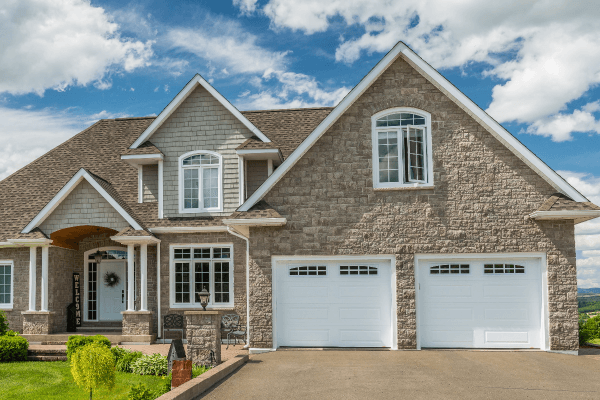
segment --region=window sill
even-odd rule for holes
[[[374,191],[390,191],[411,190],[431,190],[435,188],[435,186],[433,185],[420,185],[416,186],[407,186],[391,187],[377,188],[373,188]]]
[[[9,312],[13,311],[13,307],[11,306],[4,306],[0,305],[0,311],[4,311]]]
[[[217,209],[181,209],[180,207],[179,212],[181,214],[204,214],[208,215],[210,214],[223,212],[223,208]]]
[[[193,305],[191,305],[171,304],[169,309],[175,310],[198,311],[203,311],[203,309],[201,306]],[[207,306],[207,311],[212,311],[216,310],[223,311],[233,311],[234,309],[233,305],[225,305],[223,306]]]

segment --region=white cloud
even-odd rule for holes
[[[256,6],[257,0],[233,0],[233,5],[239,8],[242,14],[247,15],[252,13],[256,10]]]
[[[257,44],[258,38],[254,35],[247,32],[235,21],[214,16],[207,19],[195,29],[171,29],[165,37],[172,47],[192,53],[210,63],[212,70],[218,69],[212,65],[217,65],[219,70],[226,68],[229,73],[240,74],[250,74],[257,73],[261,74],[270,69],[280,70],[284,68],[286,63],[285,58],[287,52],[277,52],[268,50]]]
[[[63,90],[72,85],[86,85],[93,82],[101,82],[96,85],[103,89],[108,87],[108,83],[101,81],[111,69],[123,70],[129,72],[146,65],[153,53],[151,49],[152,42],[143,42],[121,38],[118,31],[118,25],[113,23],[102,8],[91,6],[88,0],[22,0],[20,1],[3,1],[0,6],[0,24],[2,31],[0,38],[0,92],[19,94],[33,92],[42,95],[47,88]]]
[[[328,30],[334,17],[342,18],[347,24],[361,27],[365,32],[358,37],[342,38],[336,52],[336,61],[351,63],[357,60],[363,52],[386,52],[399,40],[405,41],[428,62],[437,68],[462,67],[473,62],[482,62],[490,65],[486,75],[503,80],[493,89],[493,99],[487,111],[500,122],[516,121],[520,123],[533,124],[528,132],[552,137],[556,141],[567,140],[572,132],[598,132],[598,122],[590,113],[599,110],[582,109],[569,114],[562,114],[569,102],[579,98],[600,81],[600,27],[600,8],[594,0],[571,1],[563,0],[513,1],[493,3],[476,0],[408,0],[400,1],[378,0],[270,0],[263,10],[270,19],[275,29],[287,28],[311,34]]]

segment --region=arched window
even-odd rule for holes
[[[196,151],[198,152],[186,153],[180,157],[180,212],[210,212],[222,210],[222,157],[217,153],[206,151]]]
[[[426,112],[409,108],[395,108],[378,113],[372,117],[373,169],[374,188],[381,188],[433,186],[431,139],[430,134],[431,128],[430,115]]]

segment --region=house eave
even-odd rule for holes
[[[528,215],[530,218],[536,220],[574,220],[576,224],[600,217],[600,210],[563,210],[559,211],[536,211]]]
[[[121,159],[127,163],[134,166],[141,165],[156,164],[160,161],[165,159],[163,154],[149,154],[147,155],[121,155]]]
[[[125,245],[128,244],[157,244],[161,242],[158,238],[150,236],[111,236],[110,239],[114,241]]]
[[[287,222],[287,218],[256,218],[254,219],[250,218],[245,219],[224,219],[223,222],[225,225],[232,226],[284,226]]]
[[[54,241],[50,239],[7,239],[7,242],[0,242],[0,247],[29,247],[48,246]]]
[[[207,226],[191,227],[181,226],[179,227],[155,227],[147,229],[151,232],[155,234],[183,233],[195,233],[218,232],[227,232],[227,226]]]

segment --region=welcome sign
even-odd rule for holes
[[[81,300],[80,289],[81,285],[80,278],[80,273],[73,273],[73,302],[75,305],[75,309],[76,315],[75,313],[76,326],[79,327],[81,326]]]

